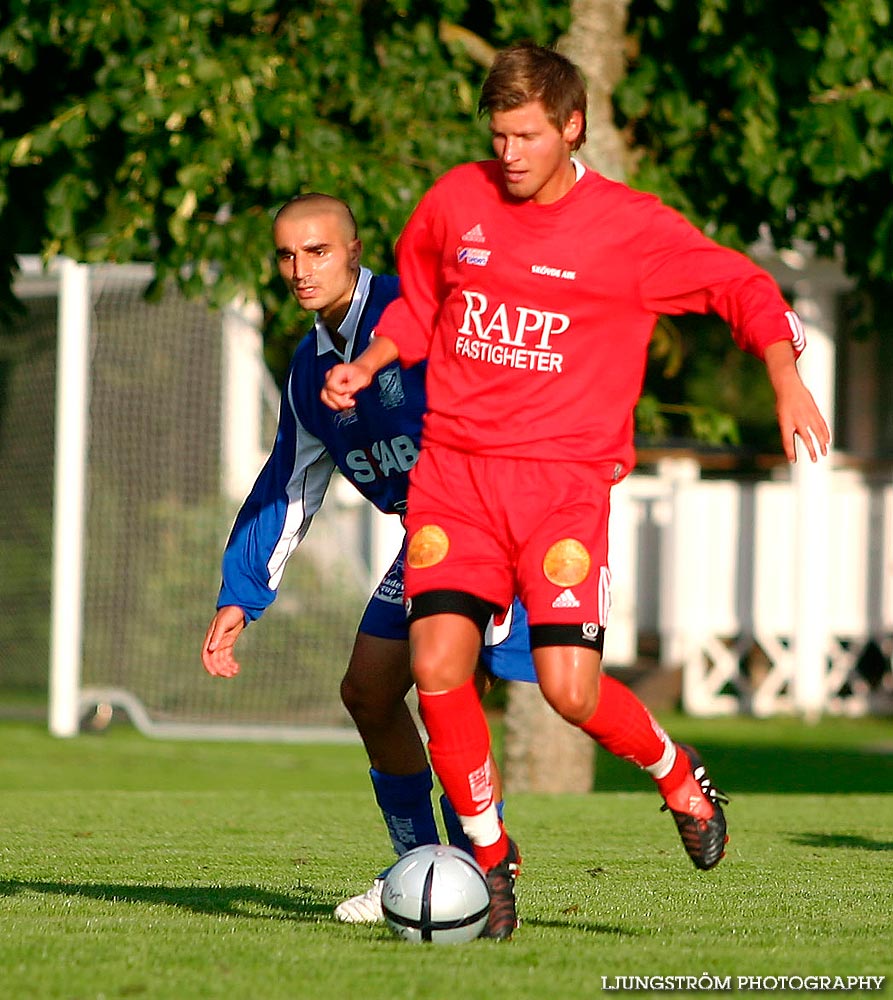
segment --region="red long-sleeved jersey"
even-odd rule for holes
[[[642,388],[648,345],[658,315],[714,311],[728,323],[739,346],[759,356],[771,342],[792,340],[796,354],[804,347],[802,327],[771,277],[742,255],[716,244],[659,200],[586,170],[566,196],[545,206],[506,195],[497,161],[458,166],[439,179],[418,204],[396,246],[402,296],[387,308],[375,330],[395,342],[404,366],[429,357],[423,443],[438,444],[465,452],[526,458],[616,463],[626,472],[633,466],[633,412]]]

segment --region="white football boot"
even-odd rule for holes
[[[350,923],[376,923],[384,920],[381,901],[383,877],[378,877],[373,880],[372,886],[364,892],[343,901],[334,910],[335,917],[340,921]]]

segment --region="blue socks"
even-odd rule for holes
[[[394,775],[382,773],[371,767],[370,774],[376,799],[387,827],[394,850],[398,856],[415,847],[425,844],[437,844],[440,840],[435,821],[431,799],[433,780],[430,768],[412,775]]]
[[[386,825],[395,853],[399,856],[419,845],[440,843],[431,800],[433,777],[430,768],[412,775],[391,775],[370,768],[370,776],[376,800]],[[472,845],[462,829],[458,816],[446,796],[440,795],[440,807],[449,843],[473,855]],[[498,817],[503,818],[504,802],[498,802],[497,807]]]

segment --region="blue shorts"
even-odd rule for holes
[[[487,670],[499,678],[512,681],[537,682],[529,645],[527,616],[523,606],[516,597],[502,624],[494,626],[492,619],[486,630],[481,659]],[[359,626],[360,632],[381,638],[408,641],[408,627],[404,605],[403,578],[405,543],[370,599]]]
[[[480,660],[488,671],[498,677],[511,681],[538,682],[530,649],[528,622],[526,609],[516,596],[503,621],[499,626],[495,626],[492,619],[486,628]]]
[[[403,544],[395,560],[385,574],[369,601],[362,617],[358,631],[380,638],[408,641],[408,628],[404,603],[403,571],[406,543],[405,538]]]

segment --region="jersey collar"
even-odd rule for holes
[[[354,344],[359,328],[359,324],[370,289],[372,273],[368,268],[361,267],[349,309],[338,331],[346,340],[344,358],[352,358]],[[341,355],[334,345],[329,331],[318,313],[314,321],[317,343],[317,356],[332,352]]]

